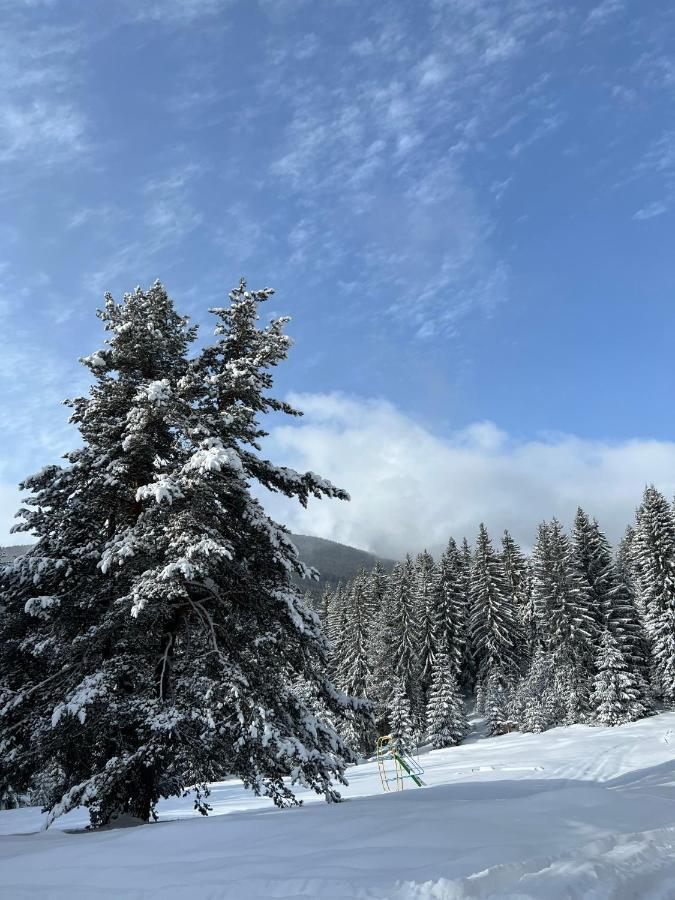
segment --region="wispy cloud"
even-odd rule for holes
[[[86,274],[82,282],[89,288],[100,294],[107,290],[118,290],[122,280],[158,276],[160,262],[168,267],[166,254],[179,248],[188,235],[203,224],[203,215],[192,198],[196,183],[206,171],[206,166],[191,162],[167,170],[162,174],[145,180],[140,191],[143,202],[141,215],[135,217],[132,238],[120,244],[109,235],[105,247],[99,251],[100,263]],[[177,258],[173,252],[170,265],[176,264]],[[91,215],[99,215],[101,210],[93,210]]]
[[[633,216],[633,219],[640,221],[651,219],[659,216],[667,212],[668,208],[667,204],[662,201],[653,201],[635,212]]]
[[[82,35],[76,27],[35,24],[28,11],[15,5],[7,10],[0,40],[0,163],[20,162],[41,168],[59,165],[83,154],[89,146],[85,116],[73,99],[73,86],[78,80],[78,55],[83,45]]]
[[[126,5],[132,19],[139,22],[146,22],[172,26],[181,26],[193,24],[206,18],[211,18],[223,13],[235,4],[235,0],[146,0],[142,3],[131,2]]]
[[[589,33],[603,26],[625,9],[625,4],[624,0],[601,0],[603,1],[591,9],[586,18],[584,26],[584,32]]]

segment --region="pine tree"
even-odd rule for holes
[[[602,633],[606,626],[610,603],[609,596],[614,586],[613,569],[609,545],[604,535],[600,532],[597,522],[592,521],[580,506],[576,513],[572,535],[573,560],[580,574],[584,589],[579,596],[585,604],[588,620],[594,622],[591,637],[594,653],[597,651]]]
[[[471,589],[471,624],[472,642],[478,661],[478,677],[485,687],[492,677],[492,695],[499,693],[497,683],[501,684],[504,691],[516,678],[520,669],[523,640],[516,608],[510,596],[501,559],[494,550],[485,526],[481,524],[475,550]]]
[[[376,632],[382,619],[384,600],[386,594],[388,582],[388,576],[384,569],[382,563],[378,560],[368,576],[367,583],[367,598],[369,617],[372,633]]]
[[[336,684],[346,694],[364,699],[372,697],[373,666],[370,652],[369,593],[369,575],[362,570],[351,583],[345,597],[345,608],[344,629],[340,639],[341,657],[338,663],[336,674]],[[348,728],[343,735],[352,748],[362,754],[368,753],[374,740],[373,728],[369,716],[355,714],[349,717]]]
[[[463,558],[454,540],[450,538],[446,549],[440,560],[438,582],[437,587],[439,596],[436,602],[435,632],[436,645],[448,654],[452,670],[457,682],[461,683],[466,661],[467,643],[467,602],[466,583],[463,570]]]
[[[518,613],[522,633],[525,641],[522,656],[526,663],[531,657],[536,639],[536,625],[531,598],[531,581],[528,563],[520,548],[509,532],[505,530],[502,537],[502,548],[501,557],[507,584],[509,596]]]
[[[468,725],[464,709],[464,704],[447,651],[442,651],[435,657],[432,682],[427,705],[428,737],[434,748],[439,749],[460,743],[468,731]]]
[[[407,556],[403,564],[395,569],[391,577],[395,640],[393,651],[393,669],[397,677],[403,681],[416,728],[421,730],[424,720],[424,709],[422,696],[419,651],[419,626],[416,615],[415,600],[415,568],[411,557]]]
[[[431,684],[436,648],[437,614],[436,605],[438,601],[438,573],[435,567],[433,557],[425,551],[416,558],[415,567],[414,590],[414,606],[416,618],[418,625],[418,647],[417,652],[419,660],[420,678],[420,688],[423,698],[426,697]]]
[[[645,490],[642,504],[638,511],[634,547],[634,556],[638,572],[640,598],[645,617],[645,624],[652,648],[652,682],[655,694],[668,700],[675,700],[675,521],[668,501],[651,485]]]
[[[616,566],[621,580],[627,587],[632,597],[642,621],[644,620],[645,610],[641,602],[639,591],[639,569],[636,558],[635,535],[635,528],[630,524],[626,529],[617,549],[616,558]]]
[[[533,600],[537,621],[538,635],[543,647],[554,657],[564,678],[569,699],[576,704],[574,712],[570,709],[571,721],[582,721],[587,707],[587,697],[594,671],[594,650],[595,622],[589,612],[587,589],[574,559],[568,538],[559,522],[555,519],[550,524],[541,524],[533,555]]]
[[[397,678],[394,682],[392,692],[389,700],[388,717],[393,737],[399,741],[405,747],[410,747],[415,741],[416,729],[406,688],[403,679]]]
[[[343,638],[346,627],[347,610],[346,601],[346,591],[341,581],[333,590],[324,628],[324,633],[328,643],[328,666],[332,679],[336,679],[343,653]]]
[[[595,520],[591,521],[580,507],[575,520],[574,535],[574,552],[579,569],[585,582],[596,625],[595,652],[597,656],[602,634],[607,627],[618,643],[622,654],[636,672],[646,673],[645,641],[640,617],[628,584],[620,577],[618,569],[613,559],[609,542]]]
[[[0,626],[0,757],[4,780],[25,788],[41,778],[48,786],[49,821],[79,804],[88,807],[94,826],[126,813],[147,821],[160,796],[180,795],[190,785],[202,785],[195,802],[206,813],[205,783],[233,774],[281,806],[296,801],[285,776],[333,799],[350,753],[333,729],[304,704],[295,687],[302,678],[334,716],[365,706],[338,693],[325,673],[327,647],[314,613],[304,604],[290,581],[291,573],[308,574],[285,531],[269,519],[250,492],[251,481],[305,502],[310,495],[346,498],[346,494],[313,475],[278,467],[258,455],[259,415],[271,410],[296,415],[291,406],[266,395],[272,384],[271,369],[286,357],[289,343],[282,318],[259,330],[257,308],[272,291],[249,292],[243,282],[230,296],[230,306],[216,311],[219,340],[191,361],[187,355],[196,333],[176,311],[162,284],[127,295],[118,305],[109,294],[100,315],[110,336],[105,347],[83,360],[95,379],[89,395],[72,400],[72,420],[80,430],[83,446],[24,482],[29,494],[18,529],[35,533],[38,544],[5,572],[0,606],[6,606]]]
[[[493,668],[482,686],[483,692],[482,705],[489,734],[494,735],[503,734],[511,730],[515,724],[511,716],[511,709],[516,683],[514,676],[510,673],[507,675],[498,668]]]
[[[471,584],[473,565],[473,555],[466,537],[463,537],[460,554],[461,558],[460,581],[460,593],[465,599],[465,609],[466,623],[464,657],[461,668],[460,685],[465,691],[472,692],[476,686],[477,670],[477,662],[475,650],[472,643],[471,624],[472,614],[471,601]]]
[[[640,677],[631,672],[616,641],[608,629],[603,634],[597,660],[597,674],[594,680],[594,687],[591,697],[591,705],[597,722],[606,725],[617,725],[637,720],[650,713],[650,705],[644,701],[644,686],[640,682]]]
[[[378,607],[371,620],[371,630],[370,651],[372,663],[372,698],[376,703],[376,724],[379,735],[387,734],[391,731],[388,719],[388,706],[396,677],[395,664],[395,652],[398,647],[399,639],[394,594],[395,583],[401,572],[401,566],[396,567],[391,575],[381,575],[381,568],[378,564],[371,574],[371,596],[379,596]]]
[[[555,676],[552,657],[541,646],[537,646],[526,676],[519,682],[511,704],[510,716],[521,731],[539,733],[561,722],[560,705],[556,692]]]

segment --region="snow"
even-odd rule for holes
[[[43,818],[36,808],[0,812],[0,897],[14,900],[106,897],[133,900],[187,898],[246,900],[255,898],[374,898],[427,900],[443,898],[591,898],[673,898],[675,890],[675,712],[613,728],[566,727],[539,734],[514,734],[479,740],[474,736],[458,747],[421,754],[427,787],[383,795],[375,763],[369,762],[349,770],[348,802],[331,806],[308,794],[305,807],[282,811],[249,794],[236,779],[213,785],[211,817],[204,819],[194,812],[190,797],[160,803],[160,823],[91,833],[68,832],[86,825],[86,816],[78,809],[58,820],[48,832],[39,832]]]
[[[171,394],[171,388],[168,379],[163,379],[150,382],[139,391],[139,398],[145,398],[154,405],[164,405],[170,400]]]

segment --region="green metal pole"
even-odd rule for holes
[[[395,756],[399,763],[405,770],[410,776],[417,786],[423,786],[423,782],[419,779],[417,775],[413,773],[403,758],[398,753],[394,753]]]

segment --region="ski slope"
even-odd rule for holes
[[[77,832],[88,821],[81,811],[73,811],[47,832],[40,832],[42,817],[37,808],[0,812],[0,897],[6,900],[103,898],[245,900],[254,898],[379,898],[428,900],[442,898],[675,898],[675,712],[616,728],[567,727],[536,735],[511,734],[496,738],[472,739],[459,747],[420,755],[428,787],[383,795],[375,762],[351,768],[345,803],[330,806],[310,795],[302,808],[281,811],[253,796],[235,779],[213,786],[213,814],[206,819],[194,814],[189,799],[162,802],[159,823],[95,833]]]

